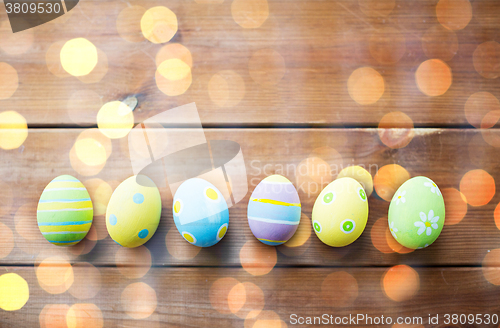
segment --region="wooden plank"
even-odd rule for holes
[[[399,317],[421,317],[425,326],[439,326],[428,322],[430,316],[438,316],[440,326],[445,323],[446,314],[498,315],[498,288],[486,281],[480,268],[393,268],[389,274],[385,268],[340,268],[336,269],[318,268],[289,268],[275,269],[265,276],[253,277],[241,269],[223,268],[152,268],[141,281],[127,279],[115,268],[98,268],[95,273],[99,278],[99,283],[93,286],[95,296],[88,299],[79,299],[77,289],[84,290],[90,287],[75,279],[68,292],[60,294],[49,294],[40,287],[34,269],[27,267],[2,267],[1,272],[17,273],[27,281],[30,289],[30,300],[21,310],[12,312],[1,312],[0,321],[3,327],[38,326],[41,318],[44,323],[49,325],[61,319],[65,324],[68,308],[78,303],[94,304],[96,310],[86,312],[84,317],[95,317],[97,312],[102,315],[104,326],[129,327],[149,326],[158,327],[165,325],[180,327],[188,326],[219,327],[251,327],[257,321],[268,321],[266,327],[280,327],[271,321],[275,318],[286,323],[281,327],[292,326],[293,314],[301,317],[329,315],[337,317],[364,315],[373,318],[383,316],[395,321]],[[491,327],[497,325],[473,324],[464,323],[460,327]],[[132,310],[132,297],[142,305],[139,309]],[[253,319],[244,319],[251,313],[260,315]],[[93,278],[88,275],[77,277],[81,280]],[[134,319],[130,316],[141,316],[145,319]]]
[[[370,168],[372,174],[385,165],[396,163],[407,169],[411,176],[425,175],[434,180],[442,190],[449,188],[459,189],[461,179],[467,172],[479,168],[485,169],[498,182],[498,150],[484,141],[479,130],[450,130],[416,129],[414,138],[407,147],[396,150],[390,149],[381,143],[377,131],[372,129],[353,130],[333,129],[205,129],[207,140],[231,140],[240,143],[244,155],[248,177],[249,191],[244,199],[230,210],[231,225],[228,233],[218,245],[201,251],[185,242],[176,231],[171,214],[172,196],[168,187],[161,189],[163,207],[161,223],[155,235],[146,245],[151,253],[153,266],[239,266],[252,254],[264,252],[249,230],[246,216],[247,202],[255,186],[267,175],[279,173],[288,177],[299,189],[303,212],[303,224],[308,223],[317,193],[322,189],[321,181],[325,184],[336,176],[341,167],[357,164]],[[104,214],[104,205],[95,205],[106,200],[106,187],[109,193],[123,180],[132,175],[126,139],[112,140],[112,152],[103,169],[94,176],[85,176],[77,172],[86,173],[82,164],[72,166],[69,154],[82,129],[30,129],[28,137],[22,147],[11,151],[2,151],[0,165],[2,191],[1,220],[13,233],[14,245],[8,236],[0,246],[1,263],[13,265],[32,265],[40,253],[63,252],[73,262],[88,261],[96,265],[134,264],[134,257],[116,257],[120,247],[107,236],[104,215],[96,215],[93,229],[86,244],[75,248],[59,248],[51,245],[43,239],[36,224],[36,208],[39,197],[46,184],[60,174],[73,174],[93,191],[102,183],[101,196],[91,191],[95,206]],[[324,245],[317,239],[310,226],[305,225],[296,242],[297,247],[265,248],[273,258],[277,253],[277,266],[384,266],[404,263],[421,266],[464,265],[480,265],[486,254],[499,246],[500,234],[495,224],[494,211],[500,200],[498,193],[484,206],[468,206],[468,213],[458,224],[445,226],[441,235],[431,247],[408,254],[393,253],[386,240],[386,227],[376,221],[386,216],[389,204],[374,193],[369,199],[370,211],[368,225],[359,240],[347,247],[336,249]],[[476,194],[488,198],[489,187],[480,183],[465,190],[467,196]],[[317,179],[323,175],[314,173],[323,168],[320,163],[328,163],[330,173],[323,176],[324,180]],[[499,130],[487,130],[495,136],[500,134]],[[180,160],[176,165],[190,165]],[[190,129],[178,130],[188,134]]]
[[[6,41],[0,59],[15,68],[19,77],[19,87],[12,97],[1,101],[2,110],[15,110],[21,113],[31,125],[67,126],[75,124],[96,125],[96,116],[101,104],[135,95],[139,100],[139,107],[135,113],[135,121],[139,122],[164,110],[196,101],[203,123],[216,125],[227,124],[239,125],[312,124],[359,126],[377,126],[383,115],[393,111],[404,111],[418,126],[470,126],[464,114],[464,106],[469,97],[476,92],[487,91],[499,98],[499,79],[486,79],[475,71],[472,55],[480,43],[498,40],[499,21],[490,18],[500,15],[500,8],[494,0],[474,1],[471,22],[462,30],[447,32],[441,27],[436,16],[435,0],[399,2],[385,18],[360,6],[357,1],[269,1],[269,17],[259,29],[243,29],[232,18],[230,1],[212,5],[181,1],[93,1],[80,1],[73,11],[59,19],[26,32],[26,36],[11,40],[7,24],[4,32]],[[188,47],[193,59],[193,84],[183,95],[168,97],[155,84],[155,58],[162,46],[146,41],[132,43],[120,38],[116,25],[119,15],[129,4],[149,8],[160,5],[167,6],[177,15],[180,29],[172,41]],[[59,70],[58,77],[49,72],[46,60],[48,55],[52,71],[59,65],[59,52],[54,44],[83,36],[91,41],[107,58],[107,66],[100,62],[100,71],[80,80]],[[454,46],[458,49],[452,59],[445,59],[453,74],[453,84],[443,96],[430,97],[420,92],[415,81],[415,72],[420,64],[433,56],[445,56]],[[373,67],[385,79],[385,92],[379,101],[369,105],[360,105],[349,96],[347,81],[352,72],[359,67]],[[276,62],[262,61],[260,65],[249,64],[256,51],[271,49],[278,53]],[[251,77],[268,73],[284,76],[276,85],[261,85]],[[403,37],[405,42],[393,43],[393,48],[377,39],[378,32],[392,40]],[[483,106],[473,106],[471,111],[481,118],[488,112]],[[379,62],[370,54],[370,46],[383,56],[391,60]],[[456,41],[455,46],[439,40],[438,31]],[[438,39],[422,46],[422,38],[427,35]],[[139,15],[124,21],[138,26]],[[216,83],[217,79],[230,81],[228,88]],[[402,48],[401,58],[395,63],[390,62]],[[493,68],[498,59],[487,57]],[[211,86],[212,100],[209,91],[209,82],[216,75]],[[393,27],[392,33],[382,32],[388,27]],[[5,22],[6,14],[2,12],[0,21]],[[101,73],[108,71],[100,81]]]

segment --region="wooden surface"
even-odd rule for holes
[[[470,101],[478,91],[500,98],[500,51],[477,53],[484,42],[500,42],[500,4],[496,0],[471,1],[472,18],[461,30],[446,30],[436,9],[438,1],[379,1],[380,9],[370,7],[371,1],[269,1],[269,15],[260,28],[243,28],[234,21],[239,14],[232,1],[102,1],[82,0],[74,10],[56,20],[13,37],[1,4],[0,15],[0,60],[16,70],[19,82],[16,92],[0,100],[1,112],[16,111],[28,121],[27,139],[14,150],[0,149],[0,274],[15,272],[29,283],[29,300],[21,310],[10,312],[0,310],[0,327],[300,327],[316,325],[293,324],[291,314],[309,318],[326,314],[335,316],[422,317],[424,327],[446,326],[445,314],[500,314],[499,290],[500,280],[500,198],[498,194],[500,131],[496,125],[500,104]],[[240,144],[245,161],[249,191],[243,200],[231,208],[228,234],[218,245],[201,250],[183,241],[172,219],[172,196],[168,187],[160,188],[163,209],[160,225],[152,240],[134,251],[119,247],[107,234],[104,218],[108,198],[120,182],[132,175],[127,137],[109,140],[98,129],[97,113],[103,104],[133,96],[139,101],[133,117],[136,124],[166,110],[195,101],[207,140],[231,140]],[[375,191],[369,199],[369,218],[366,230],[354,244],[341,248],[331,248],[321,243],[310,226],[310,216],[317,195],[344,167],[362,164],[375,178]],[[400,247],[388,231],[386,219],[391,191],[403,174],[385,170],[396,163],[412,177],[422,175],[432,178],[445,193],[447,222],[438,240],[426,249],[413,251]],[[83,242],[72,248],[60,248],[47,243],[36,225],[36,206],[41,193],[53,177],[68,173],[80,179],[89,190],[97,213],[91,231]],[[292,242],[278,247],[265,247],[254,238],[247,224],[246,209],[251,192],[264,177],[276,173],[287,176],[297,187],[302,204],[302,223]],[[192,85],[179,96],[167,96],[157,87],[155,58],[165,45],[180,43],[192,53]],[[152,44],[139,33],[132,34],[135,43],[123,39],[123,25],[137,32],[141,15],[123,15],[131,6],[166,6],[177,15],[179,29],[169,44]],[[99,49],[99,63],[89,76],[75,78],[61,68],[58,49],[66,40],[84,37]],[[419,85],[419,66],[430,59],[438,59],[451,71],[452,83],[441,96],[428,96],[423,90],[443,87],[443,72],[431,71]],[[383,80],[384,89],[379,98],[373,95],[379,85],[373,82],[354,87],[348,82],[358,68],[376,70]],[[77,139],[92,137],[104,146],[106,155],[92,148],[75,151]],[[452,19],[463,21],[469,1],[456,0],[450,5],[462,8]],[[450,325],[460,327],[499,327],[475,321]],[[0,74],[0,95],[14,83]],[[259,51],[274,54],[273,60],[259,62]],[[376,100],[370,104],[361,104],[355,93]],[[212,84],[217,77],[227,78],[228,86]],[[485,172],[491,176],[493,183],[476,178]],[[86,165],[83,160],[99,160],[98,166]],[[178,128],[177,132],[191,135],[191,128]],[[439,323],[429,322],[429,315],[439,315]]]

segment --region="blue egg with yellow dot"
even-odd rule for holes
[[[200,178],[192,178],[182,183],[177,190],[174,196],[173,203],[173,213],[174,221],[179,232],[184,239],[195,246],[204,247],[209,247],[215,245],[223,238],[227,231],[229,222],[229,213],[227,204],[221,192],[212,184]]]

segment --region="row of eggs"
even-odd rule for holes
[[[320,240],[327,245],[334,247],[346,246],[358,239],[365,229],[368,218],[368,199],[373,189],[371,175],[361,167],[351,167],[353,174],[342,174],[321,191],[314,204],[311,218],[313,229]],[[401,245],[414,249],[426,247],[435,241],[443,228],[445,216],[444,200],[438,187],[433,181],[425,177],[415,177],[405,182],[396,192],[390,204],[388,216],[388,225],[393,236]],[[110,236],[118,244],[125,247],[137,247],[148,241],[155,233],[160,221],[162,204],[159,190],[151,179],[142,175],[130,177],[120,184],[112,194],[106,213],[106,225]],[[43,191],[37,209],[37,220],[40,231],[49,242],[61,246],[71,246],[81,241],[89,231],[93,218],[93,207],[88,191],[78,179],[64,174],[52,180]],[[191,244],[201,247],[209,247],[219,242],[227,232],[229,223],[229,213],[227,204],[221,192],[212,184],[202,179],[193,178],[181,183],[174,196],[172,210],[175,224],[182,237]],[[251,231],[258,240],[267,245],[280,245],[292,238],[301,220],[301,203],[296,189],[288,179],[280,175],[272,175],[261,181],[254,190],[248,204],[248,221]]]

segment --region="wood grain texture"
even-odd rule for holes
[[[415,73],[420,64],[436,53],[423,50],[422,39],[430,28],[440,28],[435,9],[436,0],[400,1],[387,16],[368,15],[356,1],[269,1],[269,17],[259,29],[245,29],[235,23],[231,13],[231,0],[218,4],[200,4],[193,1],[83,1],[67,15],[32,31],[34,41],[18,41],[21,49],[28,48],[20,55],[0,50],[0,60],[13,66],[19,74],[19,87],[13,96],[0,102],[3,110],[18,110],[32,126],[96,125],[96,116],[101,104],[135,95],[140,101],[134,119],[139,122],[164,110],[195,101],[203,123],[216,125],[231,124],[235,125],[312,124],[346,126],[377,126],[383,115],[393,111],[403,111],[419,126],[470,126],[464,114],[464,105],[471,94],[486,90],[499,98],[499,79],[486,79],[475,71],[472,54],[482,42],[499,41],[498,34],[500,9],[495,0],[472,1],[472,20],[464,29],[454,32],[457,42],[456,54],[446,62],[452,71],[453,83],[444,96],[430,97],[420,92],[415,81]],[[155,57],[162,46],[146,41],[131,43],[121,38],[117,30],[116,22],[121,11],[131,4],[148,8],[160,5],[166,6],[176,13],[180,28],[172,40],[187,47],[193,56],[193,82],[188,91],[179,96],[168,97],[159,90],[155,82]],[[85,83],[74,77],[56,77],[47,68],[46,57],[52,44],[84,36],[107,56],[107,72],[99,82]],[[373,67],[385,80],[385,93],[375,104],[359,105],[348,94],[347,81],[352,72],[359,67]],[[259,85],[249,71],[249,63],[253,55],[263,49],[273,49],[284,59],[284,67],[265,61],[256,72],[265,73],[284,70],[284,77],[276,85]],[[209,97],[208,86],[213,75],[230,70],[243,80],[243,87],[231,83],[227,89],[219,90],[229,106],[220,106]],[[394,63],[391,54],[397,51],[375,37],[391,27],[404,39],[402,57]],[[79,106],[74,104],[80,92],[89,92],[98,100]],[[389,57],[389,61],[378,62],[370,51],[370,46]],[[431,42],[435,48],[444,43],[445,53],[451,46],[439,40]],[[138,24],[138,18],[130,18],[129,24]],[[5,22],[6,16],[2,10],[0,21]],[[497,59],[492,57],[490,65],[494,66]],[[384,36],[396,40],[390,33]],[[58,63],[57,52],[53,62]]]
[[[30,286],[30,299],[24,308],[15,312],[3,312],[0,318],[0,324],[6,328],[38,326],[42,310],[47,304],[65,304],[69,306],[78,303],[92,303],[98,307],[103,317],[104,327],[136,327],[143,326],[161,327],[165,326],[180,327],[251,327],[254,322],[237,317],[254,310],[273,311],[288,327],[292,326],[289,315],[308,316],[320,316],[324,314],[339,316],[362,314],[373,317],[377,316],[392,317],[394,321],[401,316],[421,316],[426,327],[443,326],[445,314],[459,313],[472,314],[498,313],[497,299],[498,288],[485,281],[480,268],[415,268],[419,287],[407,293],[408,299],[398,302],[388,298],[382,283],[386,268],[349,268],[275,269],[266,276],[254,277],[240,269],[220,268],[153,268],[142,280],[156,292],[156,301],[147,301],[145,295],[136,295],[145,308],[155,308],[154,314],[142,320],[134,320],[128,314],[123,293],[127,286],[135,282],[124,277],[114,268],[99,268],[101,286],[95,297],[85,300],[76,299],[68,292],[57,295],[49,294],[39,287],[34,269],[27,267],[11,267],[8,271],[19,274],[27,280]],[[238,306],[234,302],[235,298],[230,298],[228,308],[228,294],[231,287],[238,282],[254,284],[263,291],[263,299],[249,297]],[[226,291],[212,286],[220,278],[231,278],[227,284],[230,288]],[[67,309],[54,312],[47,322],[53,322],[58,318],[65,320]],[[440,317],[440,325],[429,325],[428,314]],[[453,327],[491,327],[495,325],[458,325]],[[267,327],[278,327],[276,323],[269,322]],[[219,292],[214,299],[211,288]],[[345,277],[350,277],[349,284],[345,285]],[[230,308],[240,310],[231,313]]]
[[[257,253],[260,245],[249,230],[246,214],[248,199],[255,186],[267,175],[279,173],[288,177],[298,189],[302,204],[303,220],[308,222],[317,193],[334,177],[342,167],[355,164],[365,166],[374,174],[384,165],[396,163],[407,169],[411,176],[425,175],[434,180],[442,190],[446,188],[459,188],[462,177],[469,171],[479,167],[488,171],[497,182],[500,177],[498,170],[498,151],[483,140],[479,130],[443,130],[415,129],[415,136],[406,148],[395,150],[389,149],[380,142],[377,130],[365,129],[205,129],[207,140],[232,140],[240,143],[245,158],[249,188],[247,195],[240,203],[230,209],[230,226],[228,234],[218,245],[201,251],[196,257],[187,259],[182,255],[173,256],[176,252],[191,254],[195,248],[184,241],[177,232],[172,217],[172,196],[168,187],[160,189],[163,205],[162,218],[158,231],[146,245],[151,252],[153,266],[241,266],[240,251],[245,243]],[[1,168],[5,205],[0,206],[3,221],[14,233],[16,247],[1,263],[13,265],[31,265],[41,251],[63,250],[74,262],[88,261],[96,265],[116,265],[115,253],[121,248],[108,238],[103,214],[95,217],[93,239],[104,239],[90,245],[90,253],[77,257],[74,249],[59,248],[51,245],[43,239],[36,224],[36,205],[43,188],[55,177],[62,174],[73,174],[89,187],[92,183],[90,179],[98,178],[115,188],[122,181],[132,175],[126,140],[114,140],[112,153],[103,169],[96,176],[86,177],[76,173],[69,159],[70,150],[82,129],[30,129],[28,138],[22,148],[2,153]],[[372,229],[377,220],[387,216],[389,203],[374,194],[369,199],[370,210],[368,224],[361,238],[348,247],[333,249],[322,244],[309,226],[305,228],[302,246],[292,249],[283,245],[277,248],[278,257],[277,266],[386,266],[404,263],[419,266],[467,265],[472,266],[480,265],[485,255],[500,244],[500,233],[495,225],[494,210],[500,199],[497,193],[485,206],[468,206],[468,213],[459,224],[446,226],[441,235],[431,247],[408,254],[393,253],[389,248],[386,255],[373,246],[373,234],[384,239],[384,234]],[[307,172],[307,159],[319,158],[330,167],[329,175],[317,183],[302,172]],[[0,244],[0,253],[5,253],[9,244]],[[173,249],[167,249],[166,240],[171,240]],[[117,263],[133,261],[125,257]],[[170,229],[172,238],[165,238]],[[488,130],[492,133],[500,134],[498,130]],[[482,190],[468,190],[475,194]],[[180,161],[177,165],[190,165]],[[319,168],[313,165],[310,171]],[[10,199],[12,206],[7,206]]]

